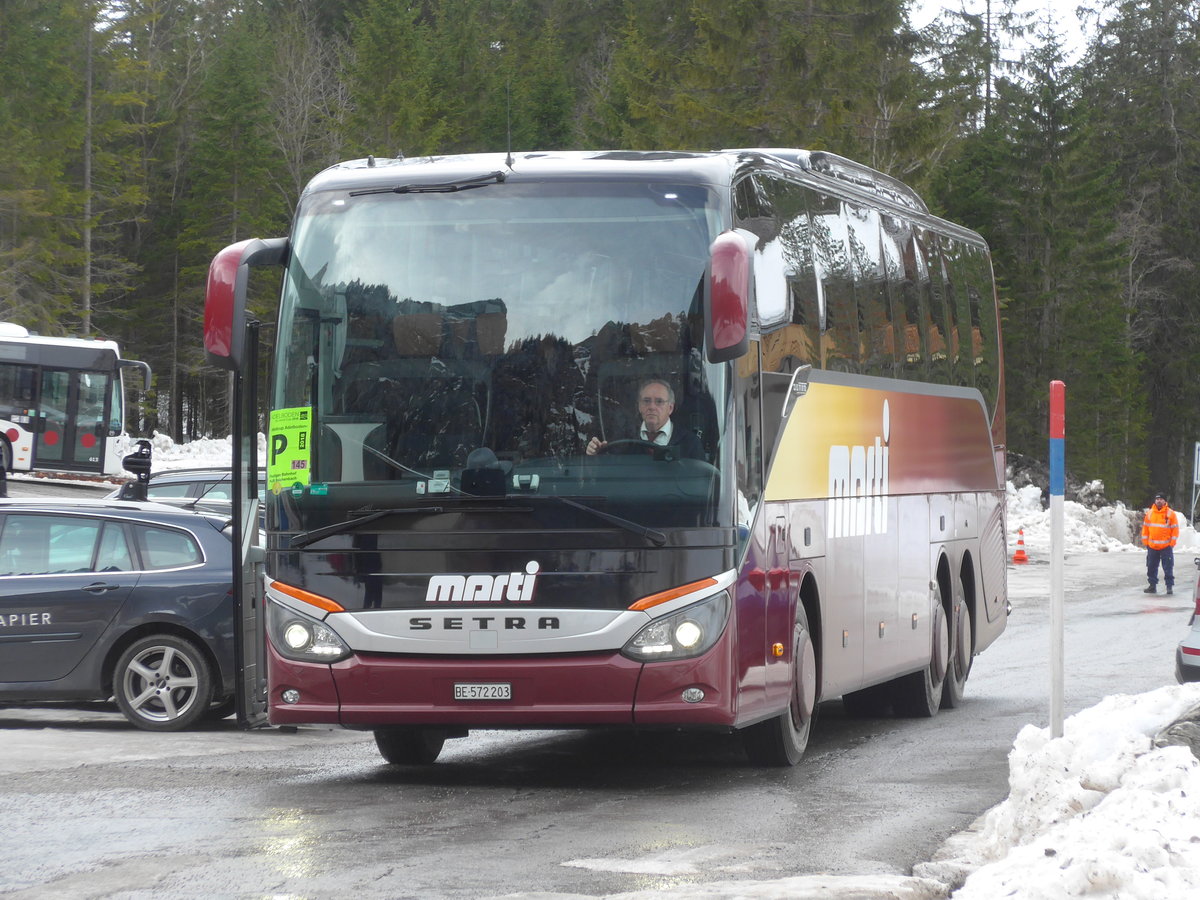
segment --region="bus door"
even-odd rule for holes
[[[101,472],[103,467],[106,442],[109,427],[112,373],[55,369],[43,369],[40,382],[40,394],[36,406],[38,415],[34,430],[34,466],[53,467],[71,470]]]
[[[257,360],[259,322],[246,324],[246,365],[234,374],[233,399],[235,413],[233,426],[234,592],[235,620],[235,663],[238,679],[236,706],[239,725],[246,728],[267,725],[267,673],[265,653],[265,599],[262,592],[265,563],[264,535],[260,523],[260,508],[257,446],[258,418]]]

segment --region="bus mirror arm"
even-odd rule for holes
[[[246,302],[250,268],[258,266],[283,265],[287,258],[288,242],[286,238],[250,239],[227,246],[216,255],[210,264],[207,283],[204,320],[204,342],[206,361],[211,365],[236,372],[243,364],[246,351]]]
[[[137,369],[142,372],[143,380],[143,384],[142,391],[149,391],[151,388],[151,381],[152,373],[149,364],[143,361],[128,359],[123,359],[118,361],[118,366],[122,369]]]
[[[753,254],[749,240],[753,236],[739,229],[720,233],[710,248],[710,258],[704,286],[705,351],[710,362],[723,362],[737,359],[745,355],[749,347],[749,318],[753,288]]]

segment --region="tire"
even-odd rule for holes
[[[377,746],[381,754],[388,763],[395,765],[426,765],[434,763],[443,748],[447,733],[439,729],[414,727],[375,728],[374,735]]]
[[[947,675],[944,684],[940,707],[944,709],[961,707],[963,701],[966,683],[973,661],[973,638],[971,612],[965,599],[958,602],[951,624],[950,635],[950,652]]]
[[[931,612],[933,620],[930,663],[922,670],[892,681],[892,698],[895,711],[898,715],[917,718],[928,718],[934,716],[940,708],[949,657],[949,639],[946,613],[940,584],[935,582],[931,597]]]
[[[132,724],[144,730],[162,732],[176,731],[188,728],[208,712],[212,694],[212,675],[208,662],[199,648],[190,641],[170,635],[160,634],[144,637],[134,642],[119,657],[114,674],[113,692],[121,711]]]
[[[743,744],[751,763],[757,766],[783,767],[796,765],[802,757],[807,747],[816,715],[817,675],[817,653],[804,607],[798,604],[793,639],[792,691],[788,706],[780,715],[747,728],[743,733]]]

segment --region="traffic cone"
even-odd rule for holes
[[[1028,557],[1024,546],[1023,535],[1023,529],[1019,529],[1018,536],[1017,547],[1012,559],[1013,564],[1023,564],[1028,563]]]

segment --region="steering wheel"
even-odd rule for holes
[[[609,442],[599,449],[598,453],[607,453],[624,454],[643,453],[648,450],[665,450],[666,446],[639,439],[620,439]]]

